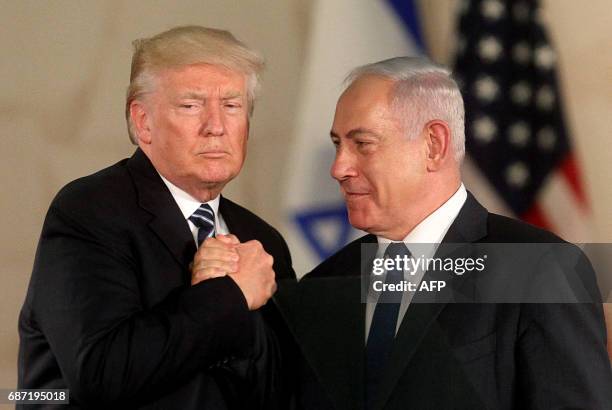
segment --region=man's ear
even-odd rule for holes
[[[446,122],[439,120],[432,120],[426,124],[424,130],[427,147],[427,171],[434,172],[440,169],[444,164],[448,158],[451,152],[451,134],[449,126]]]
[[[150,116],[146,105],[142,101],[134,100],[130,104],[130,116],[133,128],[134,131],[139,144],[151,144],[151,131]]]

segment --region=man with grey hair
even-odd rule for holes
[[[280,346],[288,336],[271,298],[276,289],[275,278],[294,278],[289,251],[283,238],[275,229],[250,212],[220,195],[224,186],[238,174],[244,162],[251,114],[264,60],[226,31],[187,25],[168,30],[153,37],[135,41],[126,111],[130,140],[139,147],[131,158],[66,185],[53,200],[43,227],[28,293],[20,317],[19,388],[70,389],[70,408],[108,408],[255,409],[284,408],[286,397],[279,372],[286,361]]]
[[[300,401],[305,408],[336,408],[397,409],[609,409],[612,405],[612,375],[605,348],[605,332],[601,304],[597,303],[597,287],[592,270],[585,269],[580,281],[594,295],[591,303],[450,303],[471,300],[462,291],[481,288],[474,284],[492,277],[469,273],[447,279],[448,292],[431,295],[422,286],[437,273],[423,269],[418,292],[402,292],[399,297],[392,290],[411,280],[407,268],[386,267],[383,292],[371,293],[372,276],[363,270],[372,265],[372,252],[388,261],[420,258],[419,245],[432,244],[437,253],[447,244],[524,243],[561,243],[559,237],[521,222],[487,212],[462,185],[460,167],[464,152],[464,111],[461,93],[447,69],[419,58],[398,57],[357,68],[348,76],[348,85],[338,101],[330,137],[337,151],[330,173],[338,182],[347,207],[350,223],[356,228],[369,232],[320,264],[299,283],[300,305],[294,309],[294,327],[305,358],[300,375]],[[462,257],[465,246],[448,247]],[[502,265],[512,265],[516,260],[503,258]]]

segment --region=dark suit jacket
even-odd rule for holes
[[[19,388],[69,388],[72,408],[179,408],[183,409],[274,408],[279,406],[281,388],[279,339],[287,338],[278,312],[271,302],[258,312],[250,312],[240,289],[230,277],[211,279],[190,287],[190,264],[197,249],[188,225],[167,188],[146,156],[138,149],[133,157],[92,175],[72,182],[60,191],[50,206],[41,235],[27,296],[20,315]],[[272,227],[249,211],[222,197],[219,209],[230,231],[242,241],[257,239],[274,258],[274,269],[278,279],[294,277],[289,251],[281,235]]]
[[[522,409],[612,409],[612,374],[605,348],[606,338],[601,303],[558,304],[490,303],[412,303],[407,310],[395,339],[388,365],[381,382],[373,409]],[[302,352],[298,401],[302,409],[364,409],[364,380],[365,304],[361,303],[360,260],[363,243],[377,243],[374,235],[366,235],[346,247],[320,265],[297,285],[288,285],[276,295],[286,311]],[[554,235],[518,221],[489,213],[470,195],[444,239],[443,243],[552,243],[561,241]],[[593,295],[597,293],[593,270],[586,269],[580,281]],[[458,280],[468,284],[471,276],[467,274]]]

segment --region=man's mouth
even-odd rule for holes
[[[344,194],[345,198],[350,199],[357,199],[368,196],[369,194],[368,192],[350,191],[344,191]]]
[[[226,151],[216,150],[208,150],[198,154],[198,156],[211,159],[216,159],[225,157],[229,155]]]

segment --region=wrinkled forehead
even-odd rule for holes
[[[345,90],[340,97],[339,102],[346,100],[353,100],[353,101],[366,103],[369,101],[377,101],[390,100],[393,96],[393,92],[396,82],[384,76],[368,74],[359,77],[352,82]]]
[[[345,125],[350,126],[371,121],[377,121],[386,120],[391,121],[395,119],[395,113],[392,107],[394,81],[380,76],[367,75],[356,80],[343,92],[337,103],[334,121],[334,126],[338,126]]]
[[[208,94],[212,92],[242,96],[246,96],[247,81],[246,74],[220,65],[202,64],[192,64],[190,65],[166,68],[158,71],[153,74],[156,88],[177,92],[196,92]]]

